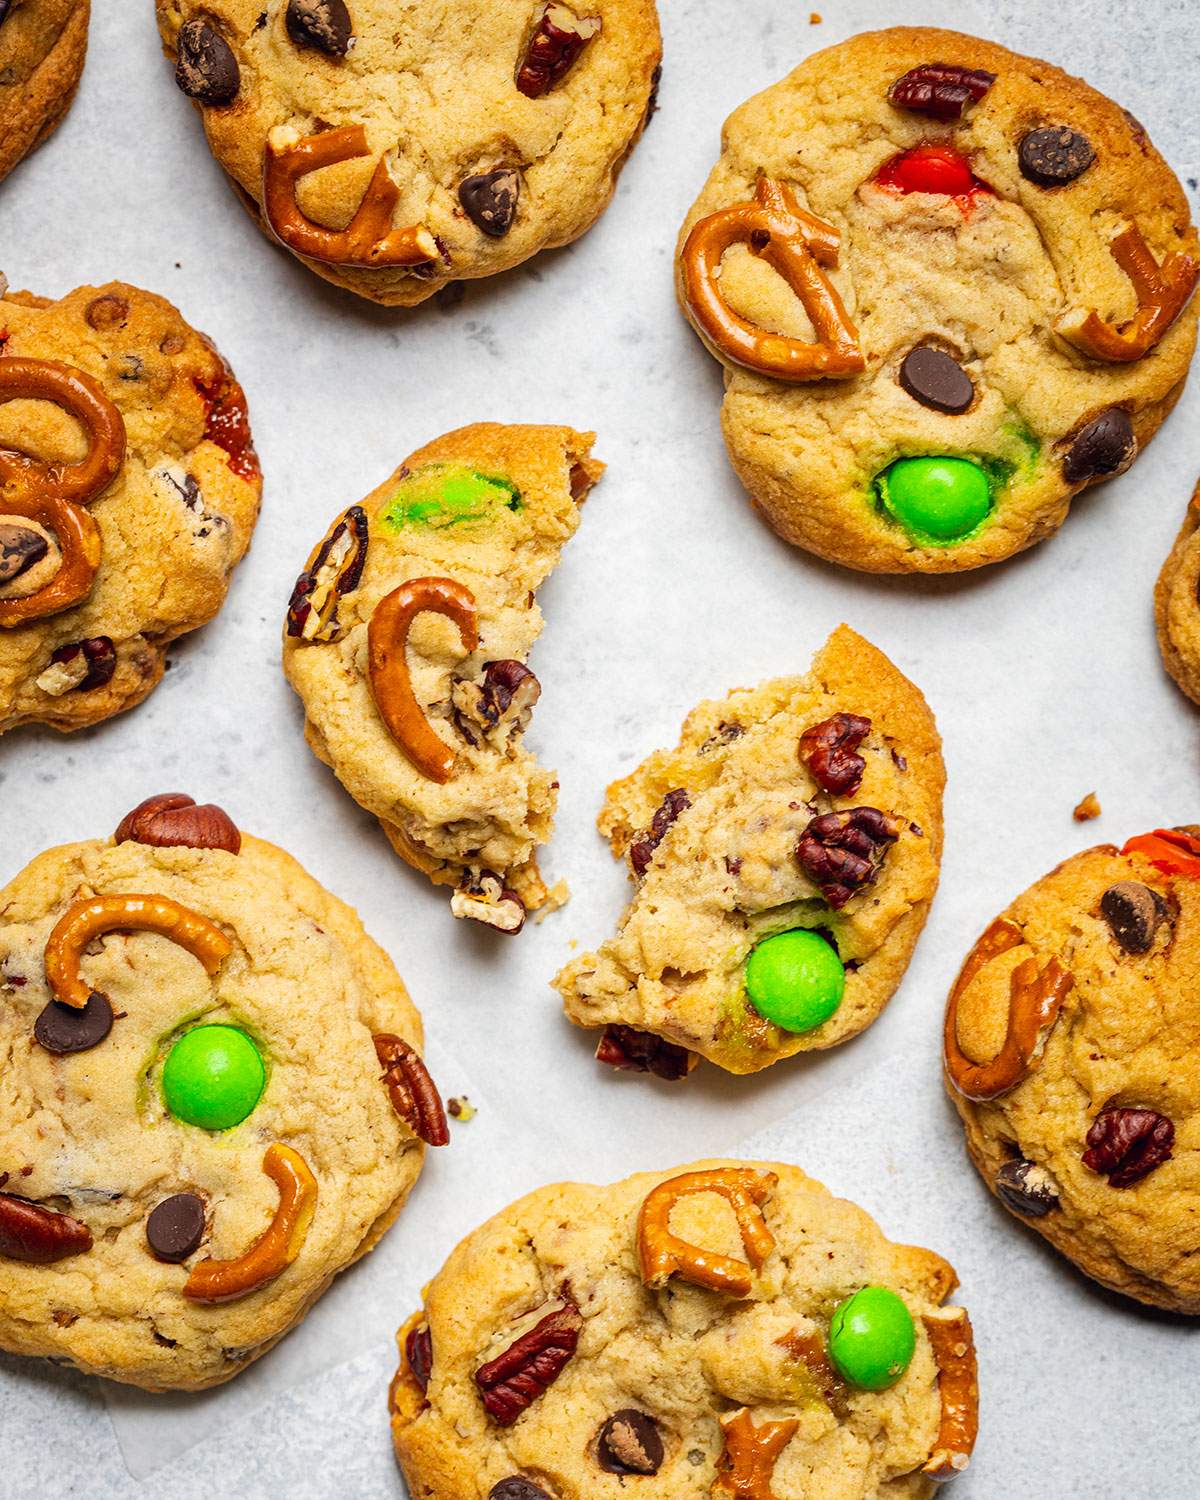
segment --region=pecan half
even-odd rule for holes
[[[474,1376],[485,1410],[498,1425],[508,1428],[557,1379],[575,1352],[584,1320],[573,1300],[566,1296],[496,1358],[480,1366]]]
[[[595,1055],[599,1062],[619,1070],[645,1072],[667,1081],[677,1081],[686,1078],[698,1061],[697,1055],[656,1035],[614,1022],[606,1026]]]
[[[91,1233],[87,1226],[68,1215],[50,1210],[27,1200],[5,1193],[0,1193],[0,1257],[38,1265],[50,1264],[91,1249],[93,1242]]]
[[[368,547],[368,521],[363,507],[356,505],[348,509],[328,533],[297,580],[289,600],[286,621],[287,636],[307,641],[329,642],[338,639],[341,632],[338,617],[338,607],[343,596],[357,588],[365,565]]]
[[[122,819],[114,834],[116,844],[131,841],[155,847],[183,846],[198,849],[221,849],[234,854],[240,853],[241,834],[227,813],[215,804],[198,805],[187,794],[159,794],[143,801]]]
[[[800,756],[821,789],[835,795],[851,795],[859,790],[865,768],[865,759],[855,752],[871,729],[871,719],[848,713],[838,713],[806,730],[800,738]]]
[[[952,64],[930,63],[911,69],[890,86],[887,99],[896,107],[929,115],[940,120],[959,120],[967,106],[982,99],[995,81],[996,75],[983,70],[974,70]]]
[[[451,895],[451,914],[457,918],[478,921],[510,936],[520,934],[526,919],[526,909],[522,898],[513,890],[505,886],[501,877],[490,869],[467,874],[459,888]]]
[[[383,1076],[395,1112],[419,1138],[431,1146],[438,1147],[448,1144],[450,1137],[440,1095],[422,1059],[413,1047],[399,1036],[384,1033],[373,1035],[376,1056],[385,1069]]]
[[[836,909],[843,907],[857,891],[872,883],[877,877],[889,845],[895,841],[903,826],[900,820],[870,806],[820,814],[808,824],[797,845],[796,857],[804,874],[816,884],[829,905]]]
[[[669,829],[682,813],[692,805],[686,789],[678,788],[667,793],[653,817],[649,829],[632,842],[629,849],[629,859],[635,875],[642,877],[651,863],[654,853]]]
[[[1082,1155],[1083,1164],[1091,1170],[1108,1176],[1110,1186],[1116,1188],[1131,1187],[1171,1158],[1175,1135],[1173,1121],[1158,1112],[1146,1108],[1116,1107],[1103,1110],[1092,1124],[1086,1138],[1088,1149]]]
[[[541,694],[540,682],[532,671],[519,661],[505,659],[484,663],[483,680],[476,682],[457,677],[453,682],[451,695],[458,729],[472,746],[478,746],[481,741],[502,745],[526,730],[533,710]]]
[[[422,1322],[411,1329],[405,1341],[405,1356],[410,1372],[423,1393],[427,1391],[432,1369],[433,1355],[431,1334],[428,1324]]]
[[[600,32],[602,23],[599,17],[578,17],[566,5],[550,0],[535,13],[532,31],[516,75],[516,86],[525,97],[538,98],[545,94],[567,74],[587,44]]]

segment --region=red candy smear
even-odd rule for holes
[[[261,477],[261,470],[252,440],[244,391],[231,373],[225,371],[212,381],[196,380],[196,386],[207,406],[206,437],[226,452],[230,469],[242,479],[252,483]]]
[[[880,170],[875,179],[876,186],[903,194],[918,192],[950,196],[959,201],[960,207],[968,206],[977,195],[991,192],[990,188],[973,174],[968,158],[951,146],[935,143],[922,145],[891,158]]]
[[[1161,873],[1200,879],[1200,840],[1179,830],[1159,829],[1129,839],[1121,850],[1121,854],[1142,853]]]

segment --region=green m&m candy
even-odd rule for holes
[[[162,1094],[167,1109],[177,1120],[211,1131],[226,1131],[244,1120],[256,1107],[265,1086],[266,1072],[262,1057],[248,1034],[234,1027],[216,1024],[199,1026],[183,1034],[168,1053],[162,1072]]]
[[[895,1384],[907,1370],[915,1349],[915,1329],[912,1317],[901,1298],[885,1287],[867,1286],[839,1305],[830,1321],[829,1352],[834,1365],[846,1381],[857,1387],[880,1392]]]
[[[462,465],[435,464],[417,470],[405,478],[384,507],[381,520],[394,531],[407,527],[439,528],[483,519],[499,506],[515,511],[522,508],[521,495],[515,484],[503,477],[488,475]]]
[[[768,938],[755,947],[748,960],[745,977],[746,989],[755,1011],[784,1030],[794,1033],[808,1032],[826,1021],[839,1008],[845,988],[845,971],[837,952],[827,940],[815,932],[797,928]]]
[[[900,458],[883,472],[876,481],[880,497],[887,511],[914,537],[942,544],[961,540],[973,532],[986,517],[991,507],[991,485],[987,474],[979,464],[965,458],[949,457]]]

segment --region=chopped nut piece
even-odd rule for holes
[[[516,659],[486,662],[482,682],[475,682],[461,678],[454,679],[451,696],[459,729],[470,745],[477,746],[483,741],[501,746],[527,729],[533,709],[541,695],[540,683],[532,671]]]
[[[851,809],[819,815],[808,824],[797,845],[796,856],[802,870],[817,886],[828,903],[835,909],[843,908],[855,893],[876,879],[888,848],[898,837],[902,826],[899,820],[875,808],[856,807]]]
[[[600,32],[602,23],[599,17],[578,17],[565,5],[551,0],[542,5],[534,18],[533,29],[516,77],[516,87],[528,98],[538,98],[545,94],[567,74],[589,41]]]
[[[863,740],[871,731],[870,718],[848,713],[839,713],[805,730],[800,739],[800,757],[823,790],[835,795],[852,795],[860,789],[866,761],[857,752]]]
[[[287,609],[287,635],[307,641],[334,641],[342,634],[337,609],[343,597],[358,587],[366,560],[368,545],[368,523],[363,507],[356,505],[347,510],[320,545],[294,586]]]
[[[654,1034],[641,1031],[629,1026],[614,1023],[606,1027],[595,1055],[599,1062],[619,1070],[646,1072],[666,1081],[677,1081],[686,1077],[699,1060],[695,1054]]]
[[[633,841],[629,849],[630,863],[636,876],[640,878],[645,874],[651,862],[655,851],[672,825],[684,811],[692,805],[686,789],[678,788],[669,792],[654,814],[649,830]]]
[[[1083,1164],[1092,1171],[1108,1176],[1112,1188],[1130,1188],[1171,1158],[1175,1135],[1174,1124],[1169,1118],[1153,1110],[1144,1108],[1110,1107],[1099,1114],[1086,1135],[1088,1149],[1082,1155]]]
[[[451,896],[451,913],[456,917],[481,922],[509,935],[516,935],[523,929],[526,916],[526,909],[520,897],[510,888],[504,886],[500,876],[488,869],[467,877],[466,882]]]

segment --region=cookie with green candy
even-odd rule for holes
[[[596,1057],[615,1068],[681,1080],[701,1056],[732,1073],[754,1073],[801,1051],[829,1048],[859,1033],[879,1015],[903,977],[936,888],[941,851],[944,772],[936,724],[920,692],[878,649],[843,625],[834,632],[804,676],[781,678],[701,704],[687,717],[678,746],[651,754],[635,772],[610,786],[598,823],[617,857],[627,858],[636,889],[613,938],[568,963],[554,980],[570,1021],[602,1032]]]
[[[342,513],[310,555],[287,604],[283,670],[305,705],[307,740],[356,800],[378,819],[397,853],[436,885],[450,887],[452,913],[510,934],[521,931],[528,911],[566,899],[564,889],[548,890],[538,870],[537,849],[551,837],[558,783],[554,773],[538,765],[522,741],[541,687],[527,660],[544,623],[535,596],[579,523],[582,503],[604,469],[591,455],[593,436],[562,427],[479,424],[445,435],[412,455],[365,500]]]

